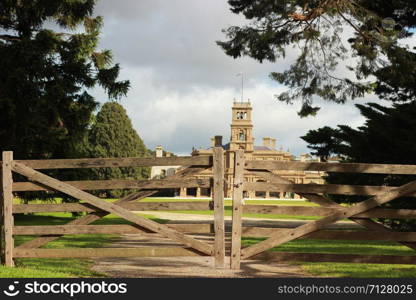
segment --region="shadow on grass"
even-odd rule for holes
[[[282,252],[290,252],[313,253],[343,254],[380,255],[415,255],[415,251],[405,246],[395,243],[371,241],[354,241],[332,240],[299,239],[292,241],[271,249],[271,251]],[[342,263],[321,263],[323,262],[315,263],[299,262],[295,265],[298,265],[307,272],[315,276],[334,277],[388,277],[392,278],[407,277],[416,277],[416,266],[410,265],[372,264]],[[242,243],[245,247],[256,244],[265,238],[242,238]]]
[[[396,243],[373,241],[362,241],[340,240],[325,240],[303,239],[298,239],[273,248],[272,251],[287,252],[321,253],[336,254],[352,254],[375,255],[411,255],[415,254],[415,251],[405,246],[400,245]],[[264,238],[246,238],[242,237],[242,244],[245,246],[250,246],[264,240]]]
[[[93,264],[93,260],[85,259],[57,258],[20,258],[16,260],[16,268],[11,268],[0,266],[0,277],[40,278],[41,277],[101,277],[105,275],[91,270]],[[107,234],[83,234],[81,235],[65,235],[45,245],[41,248],[51,248],[55,249],[70,248],[99,248],[109,243],[119,235]],[[19,214],[15,216],[15,224],[20,226],[39,225],[63,225],[77,218],[68,213],[54,213],[52,214],[26,214],[28,215]],[[103,225],[130,224],[132,223],[121,218],[110,215],[93,223]],[[20,245],[37,237],[35,236],[15,236],[15,242],[16,246]],[[166,223],[167,220],[155,218],[151,216],[144,216],[160,223]]]

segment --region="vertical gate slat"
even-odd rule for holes
[[[241,245],[242,219],[243,203],[242,204],[243,197],[244,166],[244,150],[237,150],[235,153],[234,176],[233,191],[233,202],[232,225],[232,231],[231,260],[231,269],[240,269]]]
[[[220,268],[224,267],[225,249],[225,237],[224,230],[225,232],[224,217],[224,157],[223,152],[224,152],[222,147],[215,147],[213,154],[213,190],[214,212],[215,242],[214,243],[215,267]]]
[[[3,263],[7,266],[13,266],[13,249],[14,247],[12,231],[13,227],[13,222],[12,207],[13,203],[12,184],[13,181],[12,176],[12,170],[13,152],[8,151],[2,153],[2,192],[3,196],[2,209],[3,214],[2,215],[4,246],[4,254]]]

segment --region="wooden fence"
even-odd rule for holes
[[[3,152],[2,161],[2,203],[1,207],[2,229],[2,262],[7,266],[14,266],[13,258],[36,257],[40,258],[57,257],[108,257],[151,256],[192,256],[199,255],[215,257],[215,265],[221,268],[224,264],[224,179],[223,148],[215,147],[212,156],[156,158],[113,158],[79,159],[29,160],[13,160],[13,152]],[[135,167],[144,166],[179,166],[185,166],[182,170],[173,175],[161,180],[109,180],[87,181],[61,181],[38,171],[44,169],[87,168]],[[155,235],[167,238],[183,246],[167,247],[105,248],[48,249],[40,247],[66,234],[105,234],[139,233],[145,235]],[[161,224],[131,212],[145,210],[214,210],[214,224]],[[193,202],[137,202],[154,194],[161,189],[181,188],[182,187],[193,187],[213,188],[213,201]],[[14,225],[13,214],[34,213],[39,212],[85,212],[86,214],[64,225],[20,226]],[[37,204],[13,204],[13,192],[22,192],[24,191],[57,191],[78,199],[81,203]],[[85,191],[92,190],[109,190],[112,189],[133,189],[137,191],[114,202],[108,202]],[[110,213],[131,222],[131,225],[90,225]],[[13,238],[17,235],[34,235],[38,237],[15,247]],[[210,232],[214,235],[212,243],[195,238],[192,234]],[[195,179],[195,175],[212,167],[212,178],[204,179]],[[13,182],[13,172],[27,177],[27,182]]]
[[[416,251],[416,232],[396,232],[373,219],[379,218],[408,219],[416,219],[416,210],[408,209],[394,209],[380,208],[379,206],[402,196],[416,196],[416,181],[412,181],[399,187],[379,186],[367,186],[324,184],[296,184],[278,175],[278,170],[315,171],[353,173],[416,175],[416,165],[361,164],[357,163],[333,163],[266,161],[246,160],[242,150],[237,150],[235,157],[232,226],[231,267],[235,269],[239,269],[241,260],[249,259],[264,259],[281,262],[293,261],[322,262],[386,263],[391,264],[416,264],[416,255],[401,256],[383,255],[338,254],[318,253],[294,253],[266,251],[272,248],[299,238],[309,239],[383,241],[397,242]],[[254,191],[284,191],[296,193],[320,206],[310,206],[247,205],[243,204],[243,191]],[[317,220],[303,222],[304,224],[291,228],[279,228],[271,226],[244,226],[242,217],[243,213],[249,213],[323,217]],[[351,206],[342,206],[325,197],[326,194],[358,195],[368,195],[369,199]],[[368,230],[332,230],[331,225],[343,219],[348,219]],[[268,238],[248,247],[241,247],[241,236],[250,237],[263,237]],[[265,182],[244,182],[244,175],[250,173],[261,178]]]

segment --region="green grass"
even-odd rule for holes
[[[90,263],[78,260],[71,262],[67,260],[65,262],[61,259],[54,261],[51,259],[47,259],[49,260],[41,263],[37,261],[28,261],[23,265],[19,260],[16,266],[12,268],[10,267],[0,266],[0,277],[3,278],[57,278],[80,277],[99,277],[103,275],[99,274],[79,274],[84,272],[79,270],[90,269]],[[73,267],[72,271],[70,268],[71,264]]]
[[[362,264],[330,263],[302,263],[301,268],[312,275],[326,277],[341,277],[364,278],[416,278],[416,267],[412,265],[399,265],[377,264]]]
[[[284,252],[316,253],[343,254],[380,255],[414,255],[414,251],[407,247],[395,243],[368,241],[355,241],[325,240],[300,239],[292,241],[271,249],[271,251]],[[410,265],[367,264],[343,263],[306,263],[302,262],[297,264],[308,273],[315,276],[334,277],[388,277],[392,278],[407,277],[416,277],[416,266]],[[245,246],[249,246],[265,239],[262,238],[243,238],[241,243]]]
[[[287,252],[321,253],[332,254],[359,254],[368,255],[372,254],[395,255],[410,255],[414,254],[414,251],[407,247],[395,243],[372,241],[358,241],[336,240],[325,240],[303,239],[299,239],[284,244],[274,248],[272,248],[272,251]],[[243,238],[242,241],[243,245],[248,246],[258,243],[260,241],[264,240],[264,238]]]
[[[99,277],[104,275],[91,270],[92,260],[84,259],[76,259],[24,258],[15,259],[16,267],[13,268],[0,266],[0,277],[17,277],[28,278],[51,277]],[[66,248],[89,247],[100,247],[111,240],[113,236],[109,235],[67,235],[47,244],[44,248]],[[58,213],[53,214],[19,215],[15,215],[15,225],[59,225],[64,224],[74,219],[70,214]],[[33,236],[15,236],[15,245],[17,246],[34,238]]]

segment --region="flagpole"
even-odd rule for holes
[[[244,96],[244,76],[243,72],[238,73],[236,76],[241,76],[241,103],[243,102]]]
[[[244,79],[244,75],[245,74],[241,73],[241,101],[242,103],[244,98],[243,97],[243,89]]]

